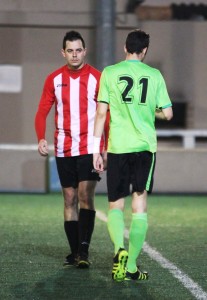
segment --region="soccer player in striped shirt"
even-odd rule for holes
[[[155,116],[162,119],[170,120],[173,115],[171,102],[168,95],[165,82],[159,70],[151,67],[143,63],[145,57],[149,46],[149,35],[140,30],[134,30],[128,34],[125,46],[126,60],[114,65],[106,67],[102,72],[98,97],[98,106],[95,119],[94,140],[94,168],[99,172],[103,171],[103,160],[99,151],[101,136],[104,126],[108,106],[110,106],[110,125],[107,155],[107,182],[109,203],[108,224],[108,230],[114,246],[115,253],[112,274],[112,278],[117,281],[126,280],[144,280],[148,278],[148,273],[140,270],[137,266],[136,261],[144,243],[148,225],[147,218],[147,193],[152,191],[153,180],[153,176],[155,165],[155,156],[157,147],[157,143],[155,127]],[[126,252],[124,245],[124,219],[123,215],[124,205],[124,198],[130,194],[130,184],[132,187],[132,215],[131,224],[129,232],[129,248]]]
[[[46,119],[53,105],[55,106],[55,125],[54,144],[57,168],[64,198],[64,228],[69,244],[71,252],[66,258],[63,266],[77,266],[81,268],[88,268],[90,264],[88,259],[89,253],[89,247],[94,227],[95,216],[94,199],[94,193],[96,184],[100,179],[99,174],[93,171],[93,137],[94,119],[97,106],[97,95],[99,86],[100,72],[85,62],[86,51],[85,42],[80,34],[75,31],[68,31],[64,37],[63,42],[62,54],[66,62],[66,64],[48,76],[45,82],[35,119],[35,127],[38,140],[38,150],[41,156],[48,156],[48,144],[45,137],[46,131]],[[104,144],[103,139],[100,145],[100,152],[104,152]]]

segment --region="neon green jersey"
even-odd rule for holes
[[[165,82],[159,70],[151,67],[139,61],[133,60],[126,60],[114,65],[109,66],[104,69],[102,73],[98,97],[98,101],[108,103],[110,108],[110,128],[108,146],[108,152],[115,153],[128,153],[144,151],[156,152],[157,146],[157,141],[154,123],[155,123],[155,112],[156,108],[165,108],[172,105],[168,94]]]

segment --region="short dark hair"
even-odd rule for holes
[[[126,39],[126,48],[127,52],[131,54],[135,53],[137,54],[141,53],[144,48],[148,48],[149,46],[150,38],[149,34],[145,33],[144,31],[137,29],[129,33]]]
[[[72,41],[81,40],[84,50],[85,48],[85,42],[80,33],[76,31],[68,31],[70,32],[66,32],[66,33],[63,40],[63,48],[65,51],[66,45],[66,41]]]

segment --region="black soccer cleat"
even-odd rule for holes
[[[140,267],[137,267],[137,271],[135,273],[131,273],[127,271],[126,272],[125,280],[129,281],[132,280],[137,281],[148,280],[149,274],[148,276],[148,272],[144,271],[142,271],[138,268]]]
[[[69,254],[65,259],[64,264],[63,262],[63,267],[72,267],[77,265],[77,257],[75,255],[71,254]]]
[[[88,254],[83,252],[80,254],[79,255],[77,259],[77,267],[82,269],[86,269],[89,268],[91,263],[89,262],[88,255]]]

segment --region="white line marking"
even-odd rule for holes
[[[195,282],[187,275],[183,272],[175,265],[165,258],[156,250],[152,248],[149,244],[145,242],[143,247],[143,251],[148,254],[148,256],[160,264],[163,268],[168,270],[171,274],[181,282],[186,289],[188,289],[195,298],[199,300],[207,300],[207,293]],[[96,215],[101,221],[106,222],[107,222],[107,217],[104,213],[100,211],[96,211]],[[125,238],[129,239],[129,232],[126,228],[125,231]]]

